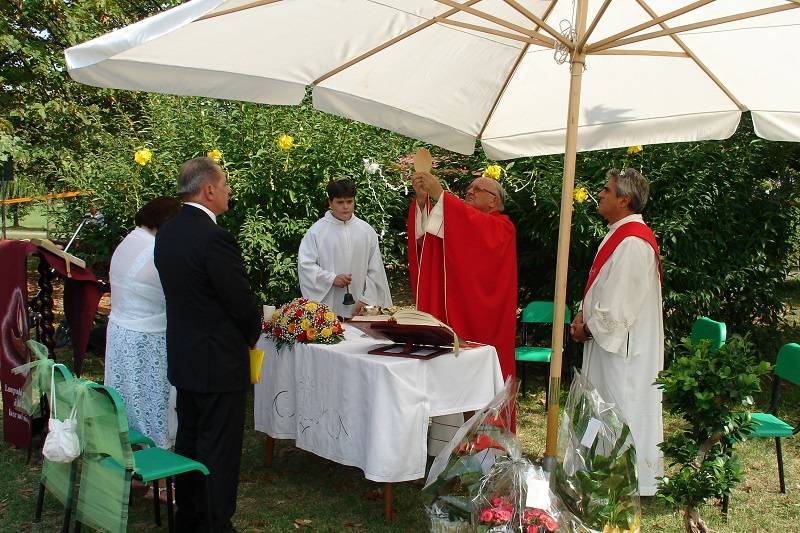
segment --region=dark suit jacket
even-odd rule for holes
[[[261,311],[250,289],[243,267],[240,249],[231,235],[215,224],[205,212],[193,206],[183,206],[180,212],[161,227],[156,235],[154,257],[166,298],[167,329],[166,334],[169,381],[179,389],[202,393],[231,391],[245,389],[249,384],[249,361],[248,348],[256,343],[261,329]]]

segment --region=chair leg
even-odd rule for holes
[[[784,495],[786,491],[785,486],[784,472],[784,468],[782,454],[782,446],[780,436],[775,438],[776,447],[776,451],[778,467],[779,474],[780,492]]]
[[[160,505],[160,500],[159,496],[160,492],[159,484],[159,480],[153,480],[153,498],[154,518],[156,526],[161,526]]]
[[[207,522],[208,532],[213,531],[212,508],[211,494],[209,481],[207,474],[204,478],[206,494],[207,511],[206,509]]]
[[[528,381],[527,372],[527,367],[528,365],[524,362],[522,362],[521,367],[522,365],[522,370],[523,378],[520,384],[520,388],[523,394],[524,394],[525,390],[525,387]]]
[[[74,501],[74,489],[76,484],[77,470],[76,460],[70,464],[69,477],[69,485],[68,483],[69,490],[67,494],[64,516],[64,523],[62,527],[62,533],[68,533],[70,525],[71,518]]]
[[[41,481],[39,484],[39,489],[36,506],[34,522],[40,522],[43,508],[43,502],[45,494],[45,486]]]
[[[173,533],[174,531],[174,520],[173,497],[173,493],[172,488],[173,478],[169,477],[165,479],[166,487],[166,492],[167,500],[166,504],[167,510],[167,514],[168,532]]]

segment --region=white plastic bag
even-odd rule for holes
[[[69,417],[62,421],[57,418],[57,404],[55,400],[56,392],[54,374],[57,365],[53,365],[49,398],[51,415],[48,425],[49,431],[44,443],[42,452],[45,458],[51,462],[66,463],[71,462],[80,455],[80,446],[76,431],[76,404],[72,408]]]

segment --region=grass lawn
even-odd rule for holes
[[[376,491],[380,484],[365,481],[360,470],[335,464],[294,448],[289,440],[276,443],[274,467],[264,468],[264,437],[253,429],[253,418],[249,415],[245,436],[238,504],[235,525],[241,531],[294,531],[299,528],[320,531],[427,531],[428,522],[419,495],[422,481],[401,483],[395,486],[395,505],[398,519],[388,523],[382,519],[382,501]],[[745,481],[733,492],[728,520],[724,520],[718,507],[708,506],[702,509],[702,515],[713,529],[720,532],[787,532],[800,530],[800,439],[784,439],[787,494],[779,494],[774,441],[749,441],[740,446],[739,454],[746,473]],[[38,524],[32,523],[40,466],[25,464],[25,452],[0,444],[0,532],[15,531],[51,532],[59,530],[62,509],[54,499],[46,497],[44,519]],[[535,459],[543,455],[545,438],[544,375],[531,377],[526,391],[519,397],[518,420],[519,436],[526,454]],[[643,504],[642,531],[682,532],[681,514],[651,498]],[[149,501],[137,496],[130,511],[129,531],[157,529],[152,522],[152,508]],[[800,340],[800,283],[793,281],[786,283],[792,293],[786,334],[788,339]],[[783,398],[783,414],[791,421],[800,419],[800,391],[787,388]],[[102,361],[90,356],[86,364],[85,377],[102,380]],[[756,402],[759,408],[766,409],[769,399],[766,394]],[[667,415],[665,420],[667,432],[678,422]]]

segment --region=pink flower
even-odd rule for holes
[[[558,526],[558,522],[554,518],[549,515],[545,513],[540,518],[540,522],[545,526],[547,530],[552,532],[556,530]]]
[[[496,520],[501,523],[506,523],[510,521],[512,516],[512,512],[510,508],[504,508],[506,507],[495,510],[495,516]]]
[[[527,533],[538,533],[539,526],[537,525],[528,525],[527,528]]]
[[[487,508],[483,510],[482,510],[479,516],[479,521],[482,523],[490,523],[492,522],[494,518],[494,514],[492,510],[492,509]]]
[[[502,504],[503,506],[504,501],[501,497],[496,497],[491,500],[492,507],[500,507]]]

